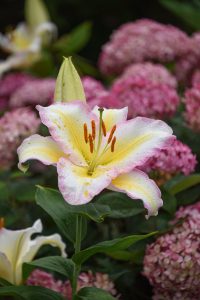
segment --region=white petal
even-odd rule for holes
[[[56,164],[61,156],[66,157],[66,154],[64,154],[57,144],[53,140],[51,137],[43,137],[39,135],[35,134],[24,140],[20,147],[19,147],[17,151],[19,158],[19,168],[23,170],[24,170],[24,168],[22,164],[31,159],[36,159],[47,165]]]
[[[122,173],[126,173],[136,167],[144,164],[148,158],[152,156],[160,149],[165,147],[169,143],[172,138],[172,130],[165,122],[158,120],[154,120],[146,118],[138,117],[137,118],[124,122],[118,125],[115,132],[116,140],[114,153],[109,150],[101,157],[99,164],[103,165],[109,168],[116,168]]]
[[[88,130],[91,130],[91,119],[95,119],[97,117],[91,113],[88,106],[82,102],[74,101],[75,102],[68,103],[54,104],[47,107],[42,107],[38,105],[37,108],[39,112],[42,122],[48,127],[51,134],[53,138],[61,147],[64,152],[69,155],[70,159],[75,163],[81,165],[87,165],[87,161],[91,156],[89,145],[85,143],[84,136],[84,123],[88,124]]]
[[[136,169],[131,172],[126,174],[123,174],[119,176],[113,180],[110,186],[110,189],[113,190],[123,192],[127,194],[130,197],[134,199],[141,199],[143,202],[145,207],[148,211],[148,216],[156,216],[158,212],[158,210],[162,205],[163,203],[161,197],[161,193],[154,181],[150,179],[149,178],[145,173],[139,170]]]
[[[103,115],[103,120],[106,126],[106,130],[108,131],[112,129],[113,126],[121,123],[122,122],[127,120],[128,109],[129,108],[125,107],[121,109],[108,109],[104,108]],[[98,112],[99,107],[97,106],[95,106],[92,111],[99,119],[99,110]]]
[[[10,262],[6,256],[5,253],[0,252],[0,278],[2,278],[10,282],[11,283],[13,283],[13,273],[12,266]]]
[[[118,175],[113,171],[108,170],[102,167],[97,167],[92,175],[88,175],[88,169],[84,167],[77,166],[73,164],[68,160],[61,158],[58,163],[57,167],[58,171],[58,182],[59,188],[65,200],[69,203],[73,205],[78,205],[85,204],[92,200],[94,196],[98,194],[111,183],[112,178],[114,178]]]

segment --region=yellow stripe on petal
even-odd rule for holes
[[[25,139],[21,145],[18,149],[19,163],[19,168],[23,171],[27,170],[26,169],[23,165],[26,161],[32,159],[36,159],[47,165],[56,164],[60,158],[61,157],[67,157],[53,140],[51,137],[43,137],[39,135],[36,134],[29,137],[29,138]]]
[[[148,216],[153,216],[157,215],[159,207],[161,207],[163,203],[161,198],[161,194],[160,191],[153,180],[149,179],[149,177],[143,172],[139,170],[136,169],[131,172],[126,174],[124,174],[119,176],[113,180],[112,179],[112,183],[109,188],[112,190],[114,190],[126,193],[128,196],[134,199],[141,199],[143,202],[145,207],[148,211]]]

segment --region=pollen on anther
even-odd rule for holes
[[[113,136],[116,129],[116,125],[114,125],[111,130],[108,140],[108,145],[111,141]]]
[[[102,119],[102,127],[103,135],[106,136],[106,127],[104,121]]]
[[[93,119],[91,122],[92,132],[92,136],[93,140],[95,140],[96,134],[96,127],[95,122]]]
[[[87,125],[88,124],[84,123],[84,139],[87,144],[88,142],[88,130]]]
[[[94,149],[93,138],[91,134],[89,134],[89,142],[90,148],[90,152],[93,153]]]
[[[111,148],[111,152],[114,152],[115,145],[116,141],[116,137],[114,136],[113,140],[112,138]]]
[[[4,218],[0,218],[0,229],[4,228],[5,223]]]

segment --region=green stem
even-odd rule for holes
[[[74,247],[75,250],[75,254],[79,253],[81,249],[81,244],[82,226],[82,218],[81,216],[77,216],[76,219],[76,237]],[[75,295],[77,290],[77,283],[78,277],[80,270],[80,265],[75,264],[74,272],[73,276],[72,293],[72,299],[75,299]]]

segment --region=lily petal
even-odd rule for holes
[[[123,192],[125,193],[130,197],[134,199],[141,199],[143,202],[145,207],[148,211],[148,217],[151,216],[156,216],[158,213],[158,209],[162,206],[163,202],[161,198],[161,193],[159,189],[153,180],[152,180],[143,172],[139,170],[136,169],[131,172],[126,174],[123,174],[114,179],[111,184],[109,188],[112,190]]]
[[[109,168],[116,168],[122,173],[126,173],[130,171],[134,168],[143,164],[160,149],[165,147],[174,137],[172,135],[172,130],[165,122],[158,120],[154,120],[146,118],[141,117],[137,117],[137,118],[124,122],[118,125],[115,133],[116,139],[115,149],[114,152],[107,151],[101,158],[99,162],[100,165],[103,165]]]
[[[53,140],[51,137],[43,137],[39,135],[35,134],[24,140],[22,144],[20,146],[17,151],[19,158],[19,168],[24,171],[26,169],[22,164],[31,159],[36,159],[47,165],[56,164],[58,161],[60,157],[66,157],[66,154],[64,154],[57,144]]]
[[[58,247],[60,249],[62,257],[66,257],[65,246],[65,245],[62,241],[61,237],[59,234],[55,234],[48,236],[40,236],[32,240],[30,238],[33,233],[40,232],[42,231],[42,224],[40,220],[38,220],[34,223],[33,227],[26,231],[22,239],[21,240],[19,253],[16,265],[15,276],[15,280],[16,284],[20,284],[21,283],[22,273],[22,267],[23,263],[32,261],[40,248],[44,245],[50,245],[54,247]]]
[[[6,255],[4,253],[0,252],[0,277],[8,281],[9,282],[13,282],[13,273],[12,266]]]
[[[111,130],[113,126],[118,124],[122,122],[127,120],[128,111],[128,107],[125,107],[121,109],[108,109],[104,108],[103,115],[103,119],[106,126],[107,131]],[[98,118],[99,116],[99,110],[98,112],[99,107],[97,106],[95,106],[92,111]]]
[[[92,127],[90,123],[91,119],[96,119],[95,115],[91,113],[88,106],[82,102],[76,101],[77,102],[70,103],[54,104],[47,107],[37,106],[43,125],[44,124],[48,127],[51,134],[53,138],[61,147],[64,152],[69,155],[70,159],[75,163],[81,165],[87,165],[86,161],[91,157],[91,154],[88,146],[85,142],[84,137],[84,130],[83,125],[85,122],[88,126],[88,129]]]
[[[69,203],[73,205],[78,205],[85,204],[92,200],[94,196],[98,194],[111,183],[112,179],[118,175],[112,170],[108,170],[102,167],[98,167],[94,172],[92,176],[88,175],[88,169],[84,167],[77,166],[68,160],[61,158],[57,164],[58,176],[58,182],[59,188],[65,200]]]

